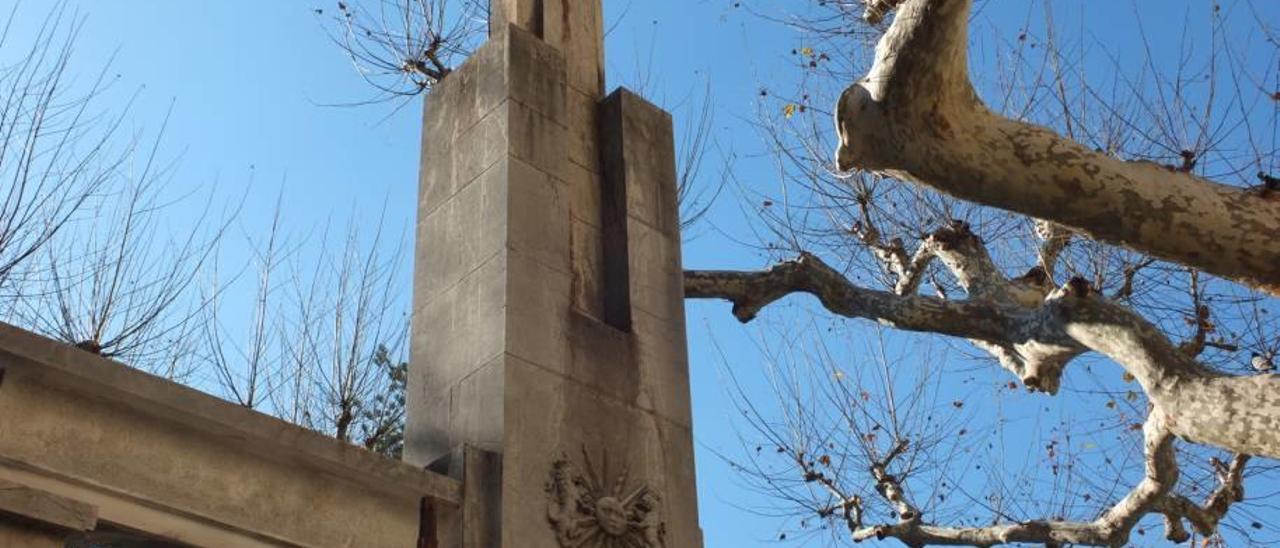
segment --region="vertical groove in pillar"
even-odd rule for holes
[[[419,529],[419,534],[417,544],[417,548],[439,548],[439,544],[437,522],[437,515],[434,500],[429,497],[423,497],[420,502]]]
[[[605,323],[623,331],[630,331],[632,323],[630,293],[629,240],[627,226],[627,183],[623,138],[623,122],[622,93],[614,92],[599,105],[599,133],[602,176],[600,219],[602,229],[603,257],[602,274],[603,311]]]
[[[464,496],[462,516],[463,522],[463,547],[496,547],[501,545],[502,533],[502,479],[503,471],[501,454],[485,451],[468,445],[462,449]]]
[[[490,0],[489,34],[491,37],[506,31],[511,24],[518,26],[541,38],[544,34],[544,13],[543,0]]]

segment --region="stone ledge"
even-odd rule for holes
[[[157,420],[177,424],[194,431],[201,431],[249,447],[254,451],[296,465],[313,466],[326,472],[361,480],[394,492],[413,490],[441,501],[456,505],[461,501],[461,487],[455,479],[428,473],[276,418],[231,403],[216,397],[0,322],[0,357],[9,356],[23,359],[16,363],[6,361],[0,368],[9,369],[35,368],[44,379],[82,393],[88,398],[110,400],[154,416]]]
[[[86,531],[94,529],[97,523],[97,509],[92,505],[32,488],[21,484],[0,479],[0,513],[7,513],[47,525],[71,531]]]
[[[162,525],[166,536],[197,545],[209,545],[213,539],[324,546],[328,545],[409,546],[418,534],[420,500],[431,499],[453,508],[461,503],[461,484],[457,480],[419,469],[40,336],[0,322],[0,477],[97,506],[100,520],[149,532]],[[334,517],[353,512],[362,514],[342,522]]]

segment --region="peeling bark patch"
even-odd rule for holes
[[[1022,127],[1017,129],[1014,133],[1008,135],[1008,141],[1014,155],[1021,163],[1023,167],[1028,167],[1032,165],[1038,160],[1031,150],[1032,146],[1030,142],[1031,132],[1030,128],[1026,127]]]
[[[1204,379],[1179,386],[1178,391],[1166,397],[1168,402],[1164,404],[1175,415],[1174,430],[1179,436],[1194,442],[1230,448],[1241,453],[1280,458],[1280,376],[1269,374],[1246,377],[1221,377]]]
[[[929,113],[927,120],[929,126],[932,130],[933,134],[938,138],[944,140],[950,139],[953,135],[952,130],[952,125],[948,120],[947,116],[940,110],[939,105],[935,102]]]

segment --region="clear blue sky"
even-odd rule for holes
[[[68,0],[85,21],[72,71],[86,80],[114,54],[110,71],[116,82],[104,105],[118,110],[137,91],[127,126],[152,136],[173,103],[161,155],[178,161],[171,189],[176,195],[196,193],[173,206],[171,223],[180,228],[212,190],[215,200],[248,199],[221,259],[231,265],[250,256],[243,237],[266,229],[278,193],[282,193],[286,231],[301,241],[330,220],[378,216],[385,204],[388,224],[408,237],[415,213],[420,107],[417,101],[395,112],[388,104],[343,109],[326,105],[359,101],[373,94],[327,37],[325,23],[312,9],[333,7],[328,0]],[[605,0],[611,31],[606,44],[610,88],[621,83],[642,88],[652,100],[679,113],[695,100],[709,78],[717,100],[714,136],[721,149],[737,152],[739,171],[758,192],[776,192],[771,162],[760,156],[768,150],[753,127],[761,88],[794,88],[791,51],[804,41],[784,25],[771,24],[734,7],[735,0]],[[701,517],[707,547],[755,546],[778,539],[779,531],[796,524],[769,517],[770,500],[748,488],[717,454],[738,455],[753,448],[738,441],[744,427],[730,397],[729,368],[744,392],[765,402],[772,394],[764,372],[765,341],[778,341],[778,332],[794,332],[796,319],[836,332],[836,358],[853,363],[866,358],[876,332],[866,323],[835,321],[802,313],[808,300],[794,299],[759,325],[740,326],[721,303],[691,302],[687,305]],[[1131,3],[1095,0],[1086,2],[1057,2],[1065,28],[1083,28],[1102,45],[1120,53],[1122,65],[1135,66],[1141,57],[1125,55],[1138,47],[1131,28],[1139,5],[1157,48],[1174,48],[1185,16],[1199,11],[1204,3],[1190,0]],[[686,267],[751,268],[764,266],[765,256],[734,241],[753,241],[736,196],[727,195],[685,246]],[[885,339],[890,352],[909,360],[931,351],[953,371],[941,399],[985,397],[1010,379],[936,341],[889,333]],[[1041,16],[1021,1],[988,2],[975,21],[1007,32]],[[1036,420],[1050,421],[1081,412],[1069,398],[1050,399],[1017,393],[999,400],[1010,409],[1046,407]],[[15,42],[53,5],[52,0],[24,1]],[[1276,1],[1257,0],[1265,16],[1277,17]],[[720,160],[712,155],[703,172],[717,176]],[[0,11],[9,12],[14,0],[0,0]],[[1085,69],[1112,70],[1100,64]]]

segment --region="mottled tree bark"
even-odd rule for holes
[[[974,93],[967,72],[967,34],[971,0],[878,0],[868,3],[868,16],[875,17],[897,4],[895,20],[877,46],[874,64],[867,76],[844,91],[835,113],[840,142],[836,160],[840,169],[865,169],[924,184],[962,199],[1014,211],[1068,227],[1097,240],[1123,246],[1280,294],[1280,227],[1280,203],[1249,190],[1224,185],[1150,162],[1127,162],[1090,149],[1040,126],[1006,118],[988,110]]]

